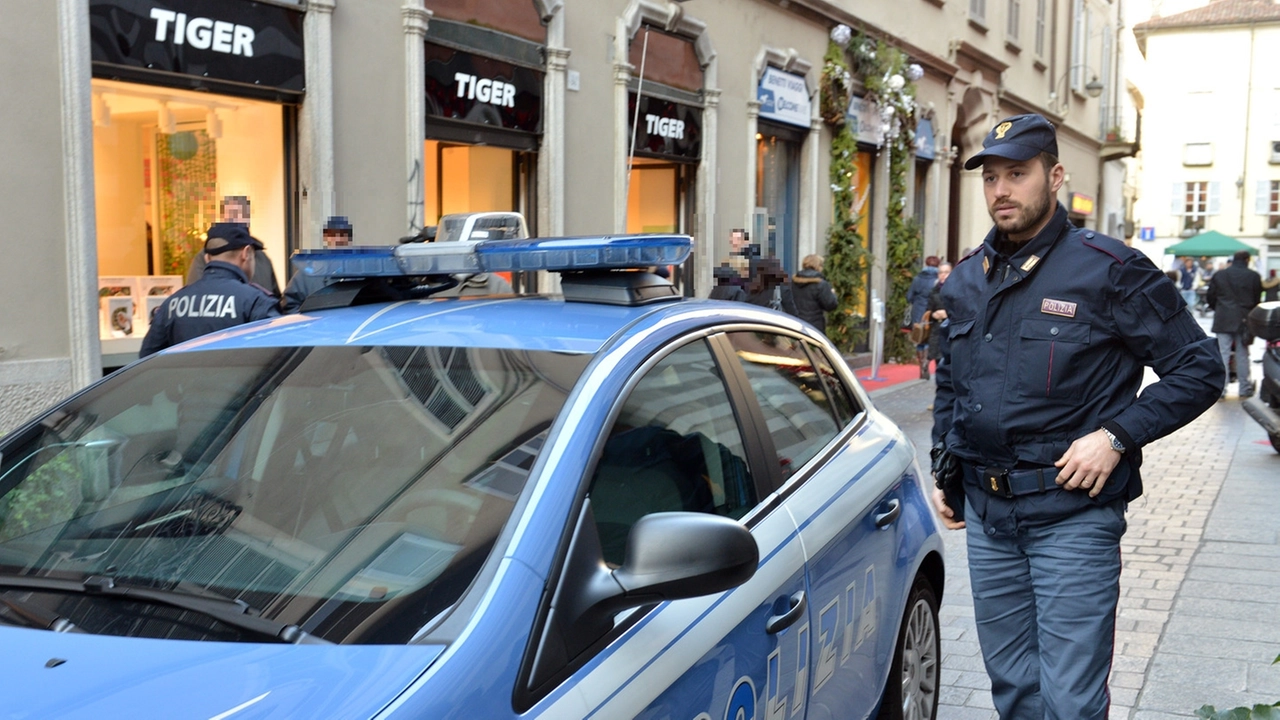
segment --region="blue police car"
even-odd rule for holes
[[[684,262],[692,245],[687,237],[631,237],[462,242],[310,252],[294,259],[302,271],[335,280],[298,313],[203,337],[144,359],[84,390],[0,441],[0,688],[4,716],[24,718],[643,718],[650,719],[933,718],[938,704],[940,659],[938,609],[944,579],[942,545],[911,444],[870,402],[828,340],[795,319],[753,305],[681,299],[667,282],[638,268]],[[560,271],[563,296],[439,298],[451,274],[536,269]]]

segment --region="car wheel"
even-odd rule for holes
[[[940,651],[940,638],[937,600],[933,589],[923,577],[918,576],[913,585],[903,618],[887,683],[878,716],[879,720],[933,720],[936,716],[939,701]]]

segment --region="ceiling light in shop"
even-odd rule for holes
[[[167,102],[162,102],[158,110],[157,123],[159,131],[165,134],[172,134],[176,132],[176,120],[174,115]]]

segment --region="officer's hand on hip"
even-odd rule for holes
[[[1056,483],[1067,490],[1085,489],[1089,492],[1090,497],[1096,497],[1102,490],[1109,476],[1120,461],[1121,453],[1113,449],[1110,439],[1104,431],[1100,429],[1074,441],[1065,453],[1054,463],[1060,470]]]
[[[936,511],[944,526],[948,529],[962,529],[966,526],[964,521],[958,521],[954,520],[954,514],[952,510],[945,502],[945,495],[942,489],[938,488],[933,491],[933,501]]]

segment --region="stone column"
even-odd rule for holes
[[[802,186],[800,194],[798,241],[796,264],[796,272],[801,268],[801,261],[806,255],[818,253],[820,247],[825,248],[825,238],[819,238],[818,207],[818,195],[821,184],[819,176],[821,148],[821,137],[822,121],[817,114],[819,103],[815,98],[812,105],[815,113],[811,120],[810,131],[802,149],[801,166],[800,170]]]
[[[432,13],[424,7],[422,0],[407,0],[402,7],[405,51],[405,148],[407,165],[406,216],[408,234],[416,234],[424,225],[424,198],[425,94],[425,58],[424,39]]]
[[[614,62],[613,66],[615,138],[614,150],[615,172],[613,215],[615,232],[625,232],[629,183],[628,171],[629,167],[630,137],[628,130],[630,118],[628,114],[628,84],[634,67],[628,62],[630,38],[628,26],[625,18],[617,18],[614,39]]]
[[[71,387],[77,390],[100,378],[102,371],[98,319],[96,229],[91,98],[91,59],[88,4],[80,0],[57,0],[62,115],[64,212],[66,220],[65,236]]]
[[[756,193],[756,180],[758,172],[757,161],[757,155],[760,103],[753,94],[746,104],[747,118],[747,129],[745,150],[746,168],[744,181],[745,199],[745,215],[741,224],[751,235],[751,242],[762,242],[756,238],[753,223],[755,215],[754,211],[757,202]]]
[[[306,94],[300,111],[299,134],[299,168],[301,200],[298,246],[302,248],[317,248],[321,246],[321,229],[327,218],[335,213],[334,143],[333,138],[333,58],[331,22],[336,0],[311,0],[304,15],[305,73]],[[289,279],[287,267],[281,281]]]
[[[712,270],[715,264],[717,193],[718,108],[721,91],[707,82],[704,91],[702,154],[697,177],[697,204],[693,233],[695,240],[695,265],[693,272],[695,293],[705,297],[713,285]],[[711,66],[705,70],[705,77],[708,81],[715,76]]]
[[[562,236],[565,232],[565,126],[566,74],[569,49],[547,45],[546,52],[547,63],[544,90],[543,134],[538,160],[538,236]]]

